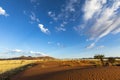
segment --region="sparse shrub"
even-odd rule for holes
[[[93,57],[96,59],[100,59],[102,65],[104,65],[104,59],[103,61],[104,55],[100,54],[98,54]]]
[[[115,62],[115,58],[111,57],[109,57],[108,60],[108,62],[112,64],[112,66]]]

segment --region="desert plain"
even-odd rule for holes
[[[37,65],[30,67],[30,66],[24,70],[22,70],[14,74],[13,74],[6,78],[2,78],[0,80],[120,80],[120,67],[119,65],[109,66],[102,66],[98,64],[100,64],[99,60],[49,60],[51,61],[47,60],[45,61],[35,60],[37,61],[33,60],[26,60],[24,61],[22,62],[24,63],[20,63],[21,61],[16,61],[16,62],[14,60],[14,64],[16,64],[16,67],[13,67],[13,69],[15,68],[21,66],[25,66],[24,65],[29,63],[30,64],[34,63]],[[19,65],[19,66],[18,66],[17,62],[19,62]],[[7,73],[6,77],[8,75]],[[13,64],[12,61],[11,63]],[[0,76],[2,77],[2,75]],[[5,77],[5,75],[3,76]],[[10,62],[9,63],[10,65]]]

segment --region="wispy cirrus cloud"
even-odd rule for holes
[[[56,27],[54,28],[58,31],[65,31],[67,30],[63,27]]]
[[[56,27],[54,28],[58,31],[66,31],[66,25],[70,23],[70,22],[74,22],[80,15],[79,13],[80,11],[76,9],[79,8],[80,8],[80,0],[67,0],[64,2],[66,3],[62,5],[59,13],[56,13],[52,11],[52,10],[48,12],[48,15],[56,22],[60,22],[57,26],[56,24],[57,28]]]
[[[8,16],[8,15],[5,10],[1,7],[0,8],[0,15],[7,16]]]
[[[76,11],[75,4],[78,3],[78,0],[68,0],[70,1],[66,4],[65,11],[69,11],[72,12]]]
[[[83,8],[84,14],[84,19],[87,20],[91,19],[94,15],[95,14],[101,10],[99,9],[102,9],[104,5],[105,3],[106,5],[107,0],[86,0]]]
[[[40,22],[39,18],[37,18],[34,12],[31,12],[30,18],[31,20],[31,22]]]
[[[56,27],[54,28],[58,31],[66,31],[65,25],[68,23],[64,21],[58,26],[60,27]]]
[[[52,11],[50,11],[49,10],[48,15],[55,20],[64,20],[62,21],[67,20],[65,19],[69,20],[69,17],[73,17],[75,15],[76,7],[78,7],[78,6],[80,2],[80,0],[66,0],[66,3],[63,5],[61,5],[65,7],[61,7],[60,13],[58,13],[58,14]],[[74,13],[74,15],[71,15],[71,13]],[[65,22],[63,22],[63,23],[64,23]]]
[[[116,34],[120,33],[120,28],[115,29],[112,33],[112,34]]]
[[[80,26],[79,26],[75,28],[78,31],[82,31],[80,30],[86,31],[87,29],[87,34],[85,34],[89,36],[89,40],[93,40],[94,42],[90,44],[88,48],[90,47],[90,48],[95,46],[95,42],[96,44],[99,40],[100,39],[110,34],[110,33],[115,34],[119,33],[120,31],[119,32],[120,25],[119,20],[120,22],[120,0],[112,0],[114,1],[108,0],[86,0],[82,10],[83,10],[84,14],[83,16],[84,24],[82,24],[82,26],[84,26],[82,29],[80,24]]]
[[[38,26],[42,32],[46,34],[50,34],[50,31],[46,28],[45,28],[43,24],[38,24]]]
[[[51,11],[49,11],[48,14],[49,18],[50,17],[55,21],[59,20],[58,19],[55,13]]]
[[[97,51],[98,49],[102,49],[106,47],[103,45],[98,46],[94,45],[97,43],[94,42],[92,43],[85,48],[87,49],[91,49],[95,47],[96,46]]]
[[[93,43],[91,44],[86,47],[87,49],[91,49],[95,47],[95,43]]]

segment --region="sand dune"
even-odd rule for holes
[[[120,80],[120,67],[118,66],[100,67],[88,66],[82,66],[84,67],[78,66],[69,66],[65,65],[61,66],[60,65],[59,63],[46,63],[44,64],[40,64],[36,66],[22,72],[12,77],[11,80]]]

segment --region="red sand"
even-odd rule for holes
[[[56,63],[48,63],[46,64],[43,65],[45,66],[40,66],[44,64],[41,64],[40,64],[36,66],[22,72],[12,77],[11,80],[120,80],[120,67],[116,66],[104,67],[87,67],[71,66],[60,66]]]

